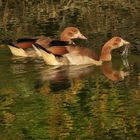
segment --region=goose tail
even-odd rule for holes
[[[17,46],[10,44],[8,46],[11,52],[14,56],[27,57],[27,55],[25,51],[23,50],[25,49],[19,48]]]
[[[59,65],[59,61],[58,63],[56,56],[55,58],[55,55],[54,55],[45,48],[44,48],[40,45],[36,43],[34,44],[33,45],[34,49],[42,56],[46,64],[51,65]]]

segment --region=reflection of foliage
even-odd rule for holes
[[[104,139],[113,139],[117,138],[120,139],[124,137],[131,139],[136,138],[140,136],[139,125],[140,124],[139,119],[139,98],[140,100],[139,91],[135,92],[130,89],[121,89],[120,84],[122,85],[126,83],[124,82],[113,83],[107,80],[100,74],[93,74],[88,77],[82,79],[81,77],[71,79],[71,86],[65,90],[64,89],[57,92],[53,92],[50,90],[45,94],[45,90],[38,90],[41,94],[35,92],[30,94],[31,86],[33,85],[27,86],[28,82],[24,79],[21,85],[16,87],[16,91],[20,91],[21,86],[25,88],[22,90],[20,96],[15,96],[15,91],[7,91],[5,100],[1,100],[1,110],[3,110],[2,114],[5,125],[3,123],[0,127],[1,133],[0,138],[3,137],[8,140],[8,136],[12,139],[32,139],[41,139],[39,140],[48,139],[102,139],[104,136]],[[46,89],[49,89],[49,83],[45,83]],[[30,79],[30,81],[32,84],[34,80]]]
[[[84,98],[85,99],[77,99],[77,102],[73,102],[75,103],[67,106],[68,109],[72,114],[74,122],[73,131],[76,136],[82,138],[86,139],[87,138],[92,138],[97,137],[94,139],[105,137],[103,138],[107,139],[107,134],[106,136],[107,133],[109,137],[112,133],[112,138],[118,137],[122,138],[124,133],[129,134],[132,128],[134,133],[134,134],[138,134],[138,128],[135,124],[136,124],[136,118],[134,122],[134,123],[132,121],[134,117],[129,114],[131,116],[127,116],[124,106],[128,106],[123,103],[124,101],[125,102],[125,95],[121,93],[112,87],[111,89],[109,88],[105,90],[107,92],[102,91],[102,87],[98,93],[94,92],[92,93],[95,95],[90,95],[91,93],[87,95],[88,91],[86,91]],[[82,101],[84,101],[85,105],[81,104],[78,104]],[[83,106],[84,108],[88,105],[88,109],[84,109],[83,111]],[[128,129],[130,125],[131,129]],[[87,137],[84,136],[89,136]]]
[[[86,84],[85,81],[77,80],[72,85],[76,92],[71,92],[71,90],[67,90],[67,94],[62,93],[62,95],[60,94],[55,94],[56,100],[52,102],[61,102],[66,112],[64,113],[69,114],[69,115],[71,119],[72,123],[69,136],[67,134],[67,138],[73,139],[77,138],[82,139],[101,139],[103,136],[106,140],[109,137],[116,138],[120,138],[124,137],[130,133],[132,134],[132,136],[130,135],[127,137],[133,137],[133,135],[134,134],[139,136],[138,130],[139,130],[136,124],[139,123],[136,116],[132,114],[127,115],[126,109],[127,103],[128,103],[126,99],[127,96],[128,95],[117,89],[116,88],[116,84],[111,83],[103,81],[100,78],[102,77],[97,78],[94,82],[94,78],[92,76],[92,80],[90,79],[87,81],[88,85],[84,86]],[[58,109],[55,109],[61,113],[57,116],[59,116],[59,120],[60,120],[61,120],[59,115],[64,114],[56,107]],[[56,133],[56,135],[58,135],[58,131],[54,133]],[[63,96],[63,102],[61,99]],[[58,119],[55,118],[54,120],[58,120]],[[56,112],[53,114],[57,114]],[[65,113],[68,112],[70,113]]]
[[[11,97],[9,93],[11,93],[11,91],[6,90],[6,92],[9,96],[6,96],[2,94],[0,96],[0,119],[1,123],[5,125],[6,126],[11,125],[11,124],[14,120],[14,115],[11,113],[10,108],[11,110],[11,106],[14,102],[12,96]]]

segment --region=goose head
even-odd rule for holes
[[[71,42],[72,39],[77,39],[75,38],[83,39],[87,39],[80,31],[78,28],[74,27],[69,27],[65,28],[63,32],[61,34],[60,39],[63,41],[67,41]]]
[[[128,47],[130,43],[122,38],[120,37],[115,37],[111,38],[109,41],[106,42],[102,49],[100,60],[105,61],[111,61],[111,57],[112,59],[111,55],[111,51],[113,50],[121,47],[124,46],[128,48]]]

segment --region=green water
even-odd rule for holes
[[[113,6],[110,0],[101,2],[98,0],[93,2],[88,0],[78,3],[78,1],[71,1],[68,3],[63,0],[60,6],[56,1],[47,1],[41,0],[42,3],[24,0],[18,7],[13,1],[0,1],[0,16],[2,20],[0,22],[0,40],[9,37],[14,39],[22,36],[47,35],[57,38],[64,27],[71,26],[77,26],[88,39],[87,41],[74,40],[76,43],[93,48],[99,53],[103,43],[113,36],[120,36],[131,42],[132,46],[129,50],[129,54],[127,59],[123,59],[121,56],[122,49],[113,52],[113,62],[105,63],[101,66],[64,66],[60,67],[52,66],[47,66],[42,59],[32,58],[21,58],[13,56],[7,46],[2,44],[0,47],[0,140],[140,140],[140,48],[139,5],[137,0],[135,2],[122,0],[123,2],[117,0]],[[48,9],[49,7],[50,13],[47,13]],[[63,8],[64,4],[68,6]],[[2,16],[5,10],[5,16]],[[129,65],[125,65],[127,61]],[[6,2],[8,3],[6,7]]]
[[[27,58],[26,59],[13,57],[5,46],[0,49],[0,123],[0,140],[39,140],[66,139],[71,140],[75,139],[92,140],[102,139],[106,140],[131,139],[138,140],[140,136],[140,67],[139,56],[131,56],[129,62],[130,66],[129,68],[125,68],[119,56],[115,57],[112,62],[112,71],[116,70],[119,74],[120,70],[129,72],[129,75],[117,79],[113,81],[107,77],[107,73],[102,71],[106,63],[102,67],[90,66],[71,66],[69,67],[65,66],[61,67],[47,66],[44,64],[43,60]]]

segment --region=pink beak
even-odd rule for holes
[[[83,36],[80,32],[77,37],[78,38],[87,40],[85,39],[87,39],[84,35]]]

